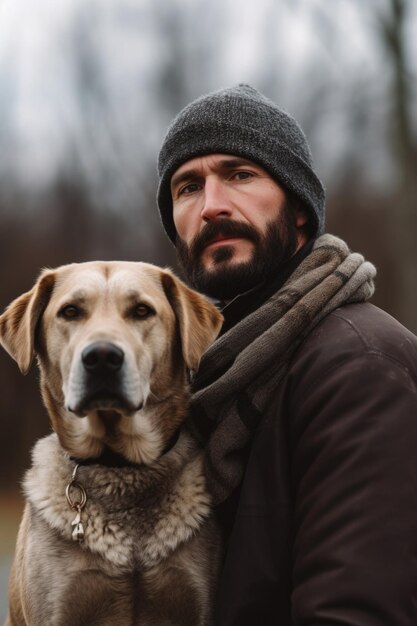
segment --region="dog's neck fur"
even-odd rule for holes
[[[106,446],[105,446],[100,456],[98,457],[82,458],[78,458],[72,455],[69,457],[73,462],[79,465],[99,465],[110,468],[139,467],[143,466],[143,463],[136,463],[130,460]],[[178,429],[170,439],[167,444],[161,455],[162,456],[169,452],[174,447],[178,440],[180,433]]]
[[[177,442],[170,451],[150,466],[110,468],[99,465],[83,465],[78,468],[77,480],[87,492],[87,499],[83,514],[85,536],[81,549],[90,551],[121,571],[151,567],[165,558],[180,545],[188,540],[199,528],[210,512],[210,499],[205,489],[201,455],[195,444],[186,432],[181,432]],[[67,502],[65,492],[76,465],[62,449],[56,435],[52,434],[39,441],[34,448],[32,468],[27,472],[24,483],[26,496],[31,505],[33,513],[58,532],[65,539],[72,543],[71,535],[74,512]]]

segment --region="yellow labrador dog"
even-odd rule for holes
[[[219,541],[203,476],[201,453],[182,425],[187,414],[188,372],[197,368],[200,357],[218,333],[223,318],[213,306],[168,271],[149,264],[124,262],[87,262],[44,271],[31,291],[14,300],[0,319],[0,342],[26,374],[35,355],[40,368],[42,396],[50,416],[54,433],[37,442],[33,454],[33,465],[24,479],[26,505],[19,533],[9,589],[10,605],[7,625],[64,626],[196,626],[210,623],[212,598],[219,561]]]

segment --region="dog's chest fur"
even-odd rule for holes
[[[81,517],[85,530],[85,538],[79,549],[99,555],[122,571],[155,566],[197,531],[209,513],[209,498],[205,489],[201,460],[188,436],[183,433],[174,448],[152,466],[109,468],[98,465],[85,465],[78,468],[76,480],[86,489],[87,501]],[[55,433],[37,442],[33,454],[33,466],[27,473],[24,484],[27,499],[45,522],[59,533],[64,540],[71,541],[75,513],[70,507],[64,494],[76,464],[62,451]]]
[[[25,559],[30,565],[23,574],[30,603],[25,605],[26,623],[53,626],[180,626],[205,626],[209,624],[220,559],[220,541],[214,520],[210,515],[210,501],[205,489],[201,456],[186,433],[182,433],[174,447],[151,466],[108,468],[98,465],[80,465],[75,478],[87,492],[87,500],[81,516],[85,531],[84,541],[80,544],[72,539],[73,523],[76,513],[68,504],[65,493],[76,465],[60,447],[57,436],[53,434],[39,441],[34,448],[32,468],[27,472],[24,483],[27,502],[21,532],[25,539]]]

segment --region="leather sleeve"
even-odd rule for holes
[[[294,511],[293,592],[292,599],[293,622],[297,626],[417,626],[417,397],[416,380],[408,368],[394,358],[374,350],[362,350],[329,360],[328,365],[315,368],[310,354],[299,361],[297,376],[293,379],[291,416],[292,468]],[[303,368],[311,374],[303,377]]]

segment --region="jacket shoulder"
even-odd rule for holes
[[[309,334],[295,353],[289,373],[302,378],[310,374],[313,378],[339,367],[348,362],[372,359],[381,363],[389,363],[404,370],[417,383],[417,337],[386,312],[369,303],[359,303],[340,307],[325,317]]]

